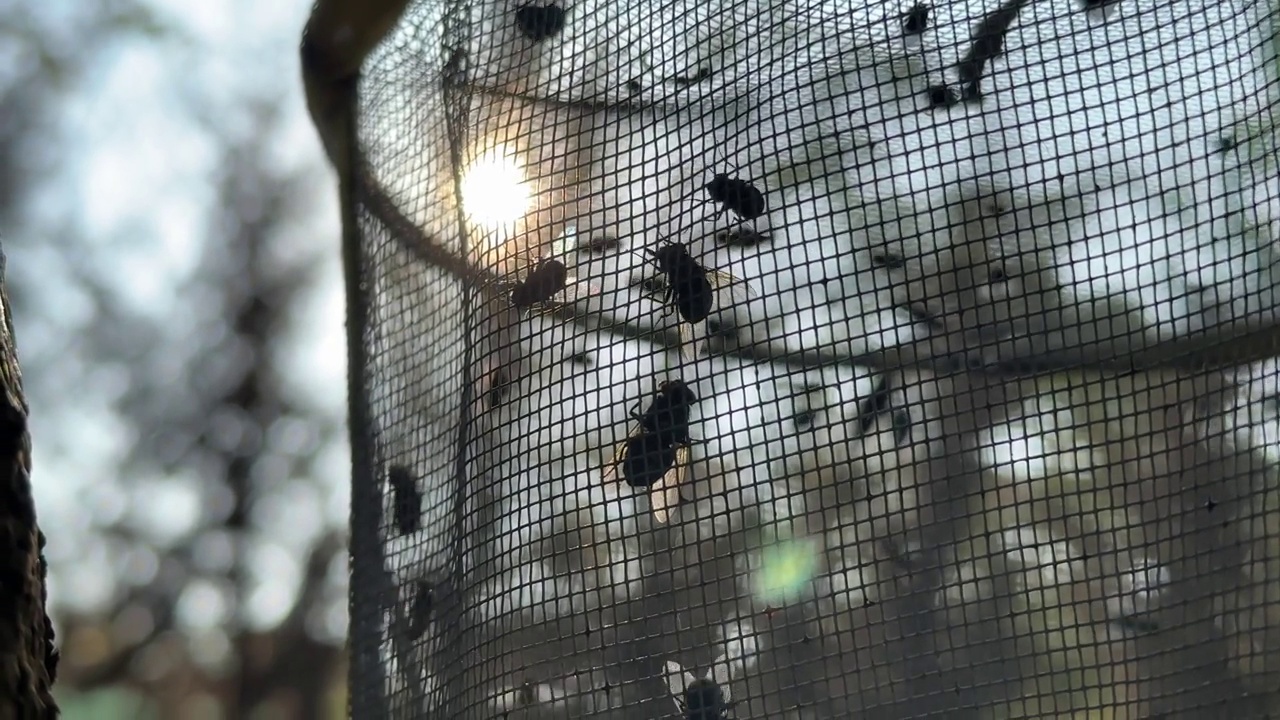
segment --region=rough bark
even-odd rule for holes
[[[30,479],[30,438],[27,427],[27,407],[23,392],[9,305],[4,286],[4,256],[0,249],[0,304],[3,308],[3,321],[0,325],[0,473],[0,544],[9,548],[0,559],[0,718],[57,718],[59,713],[51,693],[58,662],[52,626],[46,610],[46,563],[43,552],[46,539],[38,527]]]

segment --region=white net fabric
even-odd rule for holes
[[[381,555],[352,561],[384,568],[389,582],[353,585],[353,630],[382,637],[378,672],[353,675],[354,717],[852,718],[1280,717],[1280,390],[1273,362],[1212,372],[1069,369],[1011,376],[1008,362],[1118,357],[1133,348],[1216,330],[1273,326],[1280,181],[1275,152],[1275,10],[1264,2],[1169,3],[1162,0],[842,3],[733,1],[418,2],[364,67],[359,93],[360,191],[370,322],[366,335],[369,468],[383,513],[354,516],[355,532],[376,532]],[[705,314],[663,302],[693,293],[683,275],[663,273],[652,253],[679,242],[718,288]],[[613,465],[628,434],[648,434],[674,458],[653,488],[639,487]],[[512,290],[542,259],[562,262],[569,283],[552,307],[511,308]],[[692,391],[687,438],[664,436],[641,421],[665,381]],[[739,181],[751,187],[746,204],[712,196]]]

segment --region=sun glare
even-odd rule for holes
[[[499,231],[519,221],[529,210],[531,198],[530,190],[525,180],[522,166],[513,154],[502,146],[488,151],[474,160],[464,173],[460,188],[463,208],[469,219],[487,231]]]

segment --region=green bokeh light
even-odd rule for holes
[[[768,605],[777,607],[798,599],[815,575],[819,560],[817,543],[808,539],[782,539],[762,549],[760,567],[756,574],[754,585],[757,598]]]

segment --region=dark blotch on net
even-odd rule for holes
[[[555,5],[543,5],[525,4],[518,7],[515,12],[515,18],[517,26],[523,35],[535,43],[545,40],[557,34],[564,28],[566,16],[565,10]]]
[[[930,106],[932,108],[946,108],[954,106],[960,102],[960,94],[952,89],[942,85],[937,85],[929,88],[927,92]]]
[[[714,75],[713,71],[708,67],[702,67],[692,76],[678,76],[672,78],[672,82],[679,86],[690,86],[709,79]]]
[[[961,96],[966,102],[978,100],[981,96],[980,82],[987,63],[1003,53],[1005,36],[1028,0],[1009,0],[984,17],[974,28],[971,47],[957,67],[957,73],[962,84]]]
[[[421,495],[417,487],[413,473],[406,467],[396,464],[388,470],[388,480],[393,496],[393,519],[397,531],[402,535],[411,533],[420,529],[421,519]]]
[[[722,246],[733,248],[733,247],[742,248],[753,247],[763,243],[768,240],[767,236],[761,233],[745,228],[741,228],[731,231],[718,233],[716,239]]]
[[[616,251],[620,248],[621,244],[617,238],[606,234],[594,235],[589,239],[579,244],[577,251],[582,254],[601,255]]]
[[[912,35],[917,35],[922,34],[927,30],[929,15],[931,9],[928,4],[918,3],[905,13],[903,21],[903,30],[905,34]]]
[[[414,597],[408,613],[409,632],[416,639],[422,637],[429,625],[434,608],[434,588],[432,584],[426,581],[420,581],[416,584]]]

